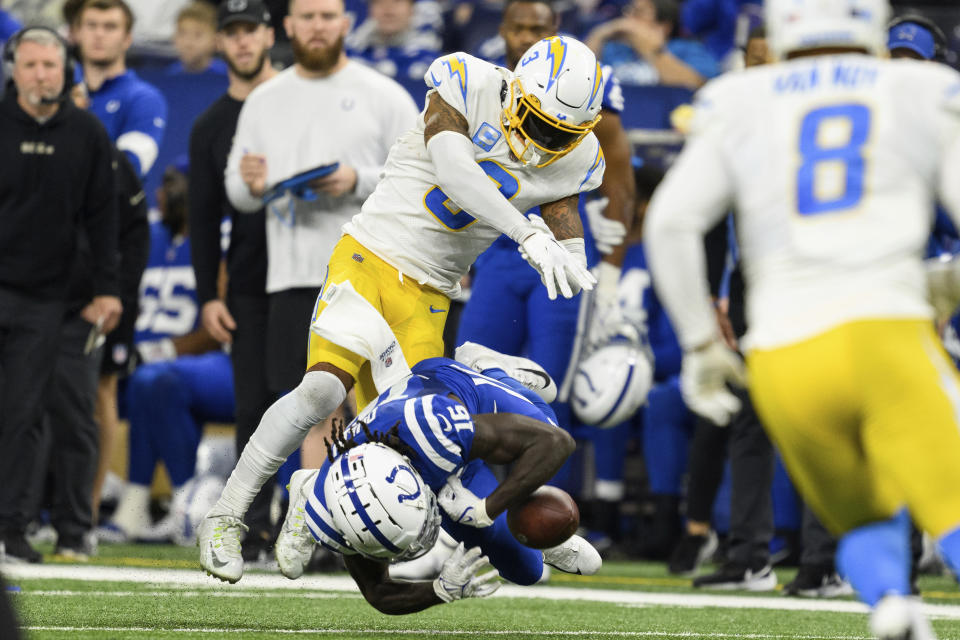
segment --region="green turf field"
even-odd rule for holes
[[[604,638],[781,638],[788,639],[867,638],[866,616],[849,600],[815,601],[783,597],[778,593],[755,594],[693,591],[688,582],[668,576],[662,565],[647,563],[608,563],[599,576],[583,577],[554,574],[548,585],[527,588],[506,586],[493,598],[442,605],[416,615],[397,617],[382,616],[363,601],[346,575],[308,576],[295,583],[265,572],[251,572],[232,587],[203,576],[195,566],[195,550],[164,546],[103,545],[100,556],[84,566],[61,563],[49,555],[40,567],[8,566],[2,569],[16,590],[10,593],[30,639],[160,639],[227,638],[245,640],[294,637],[367,639],[402,638],[458,639],[471,638]],[[939,637],[960,640],[960,593],[950,578],[928,577],[920,581]],[[792,571],[777,571],[782,585],[792,577]]]

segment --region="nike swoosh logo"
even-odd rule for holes
[[[129,204],[132,206],[136,206],[145,199],[145,191],[141,191],[129,199]]]
[[[212,562],[215,568],[221,568],[227,565],[229,563],[225,561],[221,561],[215,556],[212,557]]]
[[[549,387],[550,381],[550,377],[542,371],[525,368],[518,368],[519,371],[527,372],[536,376],[542,381],[543,388]]]
[[[432,313],[441,313],[446,311],[446,309],[440,309],[434,308],[431,304],[429,307],[429,311]]]

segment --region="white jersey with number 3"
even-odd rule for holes
[[[921,259],[931,229],[935,198],[941,197],[955,215],[960,213],[958,198],[938,191],[940,172],[949,170],[960,182],[960,166],[944,158],[960,132],[960,75],[942,65],[903,60],[895,62],[862,55],[817,56],[748,70],[713,81],[698,94],[691,138],[651,203],[650,225],[706,230],[733,208],[747,286],[748,348],[769,348],[797,342],[849,321],[872,318],[931,317]],[[691,312],[690,300],[680,300],[670,273],[656,273],[658,290],[673,314],[685,348],[714,334],[711,315]]]
[[[449,295],[458,295],[460,279],[474,261],[500,234],[498,230],[471,215],[471,203],[454,203],[438,186],[433,163],[424,144],[424,120],[421,112],[417,126],[399,139],[390,152],[380,181],[375,191],[366,201],[360,213],[344,226],[344,230],[401,272]],[[539,169],[522,165],[512,157],[500,124],[503,107],[510,98],[509,84],[513,77],[511,72],[463,53],[454,53],[434,60],[424,78],[434,92],[466,118],[476,160],[485,173],[518,211],[523,212],[534,206],[597,188],[603,176],[604,160],[597,138],[591,132],[571,152],[549,165]]]

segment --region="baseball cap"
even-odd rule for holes
[[[218,30],[222,30],[230,24],[237,22],[244,22],[270,25],[270,13],[261,0],[224,0],[218,7]]]
[[[890,29],[888,36],[888,48],[891,52],[896,49],[910,49],[927,60],[932,60],[936,53],[936,41],[933,33],[922,25],[912,22],[903,22]]]

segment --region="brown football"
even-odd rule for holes
[[[573,498],[563,490],[550,486],[543,486],[536,490],[522,503],[508,510],[507,521],[510,531],[518,541],[529,547],[543,549],[556,546],[566,541],[575,533],[579,525],[579,510]]]

